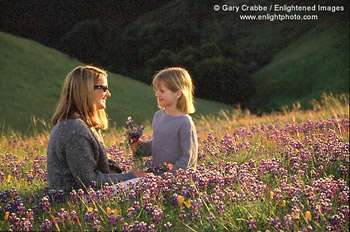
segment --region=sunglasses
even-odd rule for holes
[[[94,89],[102,89],[104,93],[105,92],[108,90],[108,86],[100,85],[96,85],[95,84]]]

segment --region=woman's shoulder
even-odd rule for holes
[[[87,133],[89,133],[89,128],[85,122],[83,120],[79,119],[66,119],[68,120],[63,120],[56,124],[53,129],[51,133],[51,136],[56,135],[63,135],[69,137],[70,135],[79,134],[83,135]]]
[[[86,123],[82,120],[78,118],[72,118],[74,119],[69,119],[60,121],[55,127],[57,127],[61,129],[63,129],[67,128],[71,130],[78,129],[89,129],[89,128]]]

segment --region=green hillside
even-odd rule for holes
[[[213,11],[211,1],[196,1],[174,0],[163,6],[140,17],[125,28],[123,35],[125,40],[132,45],[128,50],[129,54],[138,54],[133,56],[135,60],[128,65],[133,72],[129,75],[139,77],[148,72],[152,72],[160,64],[179,64],[190,70],[198,84],[197,93],[206,98],[233,104],[238,103],[256,113],[278,110],[285,105],[290,105],[299,100],[305,105],[313,98],[318,98],[322,92],[343,93],[348,93],[349,85],[349,47],[348,8],[345,1],[338,1],[337,4],[345,6],[345,12],[327,12],[317,11],[318,20],[251,21],[241,20],[238,13],[218,11]],[[302,1],[292,0],[287,3],[293,5],[313,4],[328,5],[329,1],[324,0],[316,1]],[[247,4],[246,1],[223,1],[233,5]],[[268,6],[277,1],[260,0],[259,4]],[[210,86],[211,91],[207,91],[207,86]],[[264,12],[271,14],[275,12]]]
[[[268,111],[272,109],[277,109],[287,105],[291,106],[294,102],[299,101],[306,107],[310,100],[314,98],[318,98],[323,92],[331,93],[349,93],[349,24],[347,19],[329,17],[326,20],[315,27],[308,33],[290,45],[275,56],[271,62],[253,75],[253,79],[258,87],[255,95],[256,103],[261,111]]]
[[[50,126],[50,120],[60,95],[64,79],[68,72],[78,65],[83,65],[81,62],[57,51],[46,47],[36,42],[13,36],[0,31],[0,65],[1,69],[0,76],[0,123],[1,127],[0,132],[8,132],[10,129],[26,133],[33,131],[31,119],[33,116],[37,119],[42,119]],[[157,107],[153,91],[151,87],[140,82],[109,72],[109,83],[112,95],[108,102],[108,106],[107,111],[112,125],[122,126],[128,116],[132,116],[137,123],[150,122]],[[222,109],[230,109],[231,107],[227,105],[199,99],[196,99],[197,112],[194,117],[204,114],[216,113]],[[38,127],[43,123],[37,123]]]

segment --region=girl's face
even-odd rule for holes
[[[170,108],[174,107],[175,110],[176,108],[177,101],[180,96],[179,91],[175,92],[173,92],[166,87],[163,82],[160,82],[155,90],[155,96],[157,97],[158,105],[165,108]]]
[[[108,89],[108,86],[107,77],[103,76],[101,76],[96,82],[94,86],[94,98],[97,109],[98,110],[107,108],[106,107],[106,103],[107,97],[110,97],[111,95],[111,94]]]

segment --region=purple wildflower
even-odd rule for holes
[[[51,231],[52,227],[52,223],[47,219],[45,219],[45,221],[38,227],[43,231],[49,231],[47,232]]]
[[[253,217],[249,217],[249,221],[248,219],[247,222],[248,230],[251,231],[257,230],[256,224],[257,224],[256,220],[253,219]]]
[[[172,226],[173,225],[169,222],[168,222],[164,224],[164,226],[166,229],[170,229]]]

